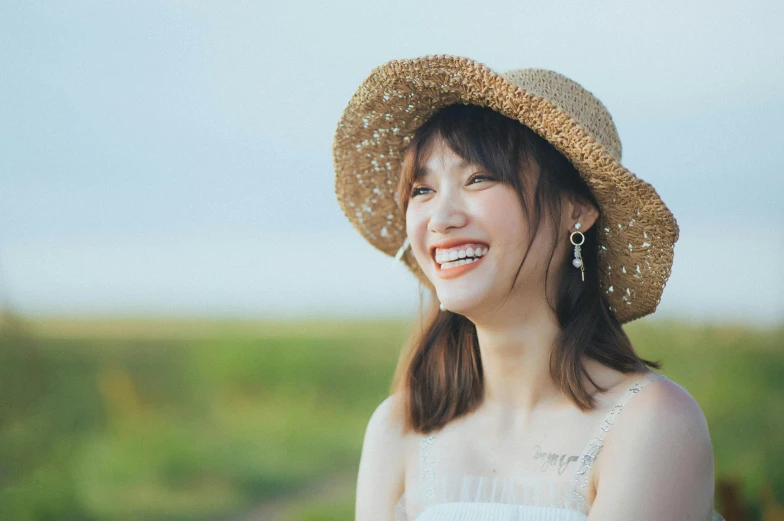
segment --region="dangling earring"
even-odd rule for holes
[[[583,234],[578,231],[573,231],[570,236],[570,241],[574,246],[574,258],[572,262],[573,266],[581,270],[581,278],[584,282],[584,266],[583,261],[581,255],[581,250],[580,246],[583,244],[585,239]],[[579,230],[581,226],[579,222],[575,224],[575,230]],[[579,242],[576,242],[575,237],[576,236],[579,238]]]

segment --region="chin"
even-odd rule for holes
[[[476,301],[468,302],[457,300],[448,300],[444,301],[440,301],[446,310],[459,314],[464,315],[469,314],[477,308]]]

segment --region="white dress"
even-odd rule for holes
[[[431,435],[421,440],[419,459],[419,483],[416,489],[406,491],[395,506],[395,521],[586,521],[590,510],[585,497],[586,489],[592,464],[603,447],[604,437],[613,425],[615,419],[629,400],[649,383],[667,377],[651,372],[629,388],[611,410],[578,458],[573,472],[554,477],[535,476],[517,477],[502,477],[471,475],[450,475],[438,473],[431,452],[436,446],[436,435]],[[725,521],[721,515],[714,511],[712,521]]]

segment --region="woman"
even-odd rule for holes
[[[676,221],[652,187],[621,166],[621,144],[609,113],[599,100],[576,83],[552,71],[525,69],[499,74],[470,59],[444,56],[392,61],[374,70],[356,92],[339,122],[334,145],[337,197],[346,215],[371,244],[406,263],[432,295],[431,304],[400,360],[391,395],[374,411],[366,431],[358,477],[356,520],[497,520],[706,521],[723,518],[713,510],[713,458],[708,428],[700,407],[684,388],[649,369],[660,364],[639,358],[620,325],[654,312],[668,277],[678,230]]]

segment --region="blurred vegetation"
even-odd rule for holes
[[[386,396],[399,351],[411,328],[408,322],[293,322],[41,319],[24,321],[6,314],[0,334],[0,518],[21,521],[99,520],[103,521],[251,519],[258,505],[277,504],[276,516],[292,521],[353,519],[353,489],[365,426],[373,410]],[[761,519],[764,501],[784,503],[784,328],[757,330],[740,326],[675,324],[639,321],[626,329],[642,356],[665,362],[661,372],[686,388],[701,405],[709,423],[715,452],[717,481],[736,482],[752,518]],[[329,481],[331,476],[343,476],[333,494],[285,502],[280,499]]]

